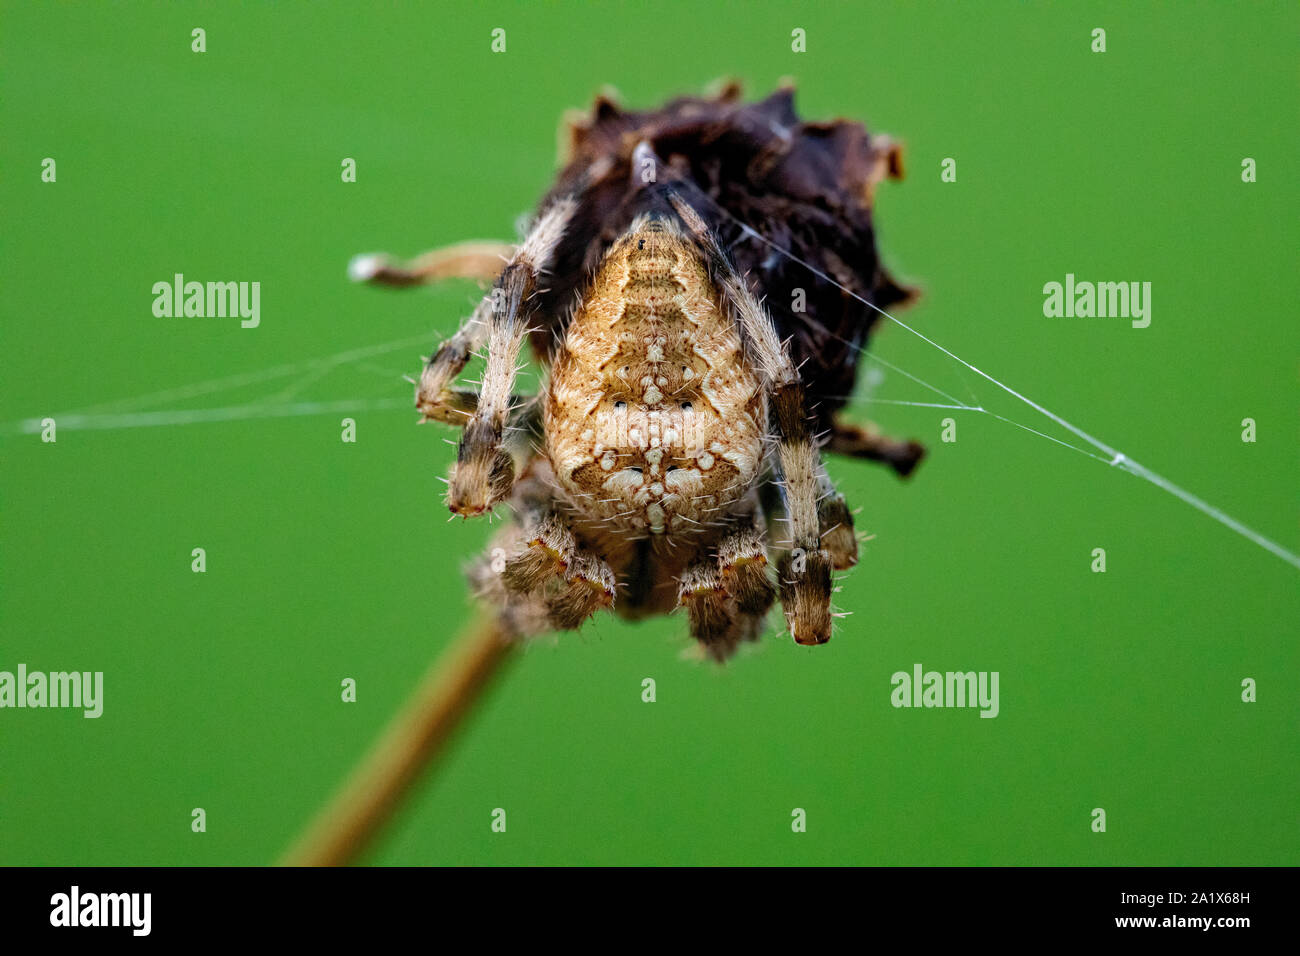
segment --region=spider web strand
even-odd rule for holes
[[[1143,479],[1199,511],[1289,564],[1300,569],[1300,556],[1275,542],[1161,475],[1144,466],[1018,391],[978,368],[847,287],[792,252],[769,240],[706,195],[706,199],[724,215],[734,222],[748,235],[761,242],[873,310],[929,345],[1105,454],[1106,459],[1084,451],[1088,455]],[[862,347],[840,339],[861,352]],[[1020,424],[1008,419],[1001,418],[1011,424]]]

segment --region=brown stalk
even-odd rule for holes
[[[514,645],[496,617],[482,616],[432,665],[400,713],[392,721],[332,800],[323,808],[280,860],[280,866],[340,866],[354,863],[364,853],[422,772],[438,760],[461,722],[508,659]]]

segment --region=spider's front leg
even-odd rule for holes
[[[491,301],[485,298],[451,338],[443,342],[427,363],[416,386],[415,404],[422,417],[421,421],[435,420],[459,426],[468,425],[478,407],[479,397],[476,392],[452,389],[452,385],[464,369],[473,353],[482,346],[487,334],[489,309],[486,304]]]
[[[457,460],[448,489],[447,502],[451,512],[467,517],[483,514],[509,495],[515,476],[514,459],[503,443],[514,402],[511,393],[522,345],[529,330],[527,321],[532,312],[529,302],[577,206],[573,199],[565,197],[555,202],[543,213],[499,277],[478,311],[486,311],[487,361],[479,395],[458,447]],[[450,350],[445,364],[448,369],[467,361],[466,343],[453,340],[443,347]],[[446,381],[426,368],[429,389],[445,387]],[[430,368],[439,364],[439,356],[435,356]]]
[[[478,408],[481,396],[476,391],[452,388],[472,356],[484,345],[488,337],[493,303],[501,297],[486,296],[450,339],[444,341],[425,365],[415,391],[415,406],[422,416],[421,423],[432,420],[460,427],[468,426]],[[455,278],[470,279],[491,283],[500,277],[504,267],[515,254],[515,247],[506,243],[476,241],[462,243],[429,252],[408,263],[400,263],[381,253],[356,256],[349,266],[349,274],[355,280],[380,285],[407,287]],[[512,396],[510,404],[513,410],[510,426],[527,429],[536,425],[536,406],[526,396]]]
[[[504,243],[468,242],[428,252],[409,263],[397,262],[385,254],[367,254],[355,256],[348,266],[349,276],[355,281],[387,286],[408,287],[454,278],[471,279],[486,283],[494,282],[515,252],[515,247]],[[425,421],[434,420],[458,426],[466,425],[478,407],[478,393],[465,390],[456,390],[451,387],[472,356],[486,341],[489,325],[491,298],[485,298],[451,338],[445,341],[427,362],[416,388],[416,406]]]

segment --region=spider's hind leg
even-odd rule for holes
[[[915,440],[894,439],[882,433],[873,425],[862,426],[836,420],[826,448],[830,451],[844,455],[887,464],[902,478],[909,477],[925,455],[925,447]]]

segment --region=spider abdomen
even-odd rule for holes
[[[738,332],[724,310],[699,252],[670,220],[642,217],[606,254],[566,331],[564,342],[553,362],[544,419],[547,449],[556,478],[582,521],[645,535],[700,539],[750,489],[760,474],[765,410],[759,379],[747,362]]]

